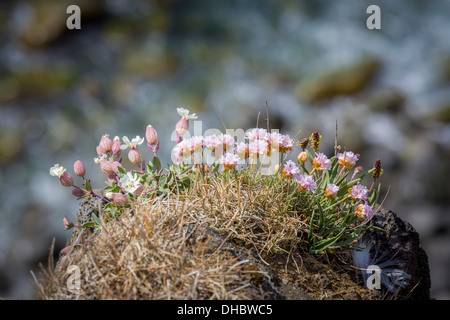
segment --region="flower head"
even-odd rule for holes
[[[225,153],[222,157],[218,159],[218,163],[222,164],[225,170],[230,170],[232,169],[239,164],[240,159],[238,155],[231,153]]]
[[[284,166],[284,167],[282,171],[282,176],[288,178],[293,178],[300,174],[300,170],[294,162],[290,160],[288,160]]]
[[[241,158],[239,159],[246,159],[248,156],[249,151],[248,146],[248,144],[243,142],[241,142],[236,146],[235,150],[236,154]]]
[[[130,193],[134,193],[141,185],[140,181],[139,180],[139,176],[135,173],[127,172],[127,174],[119,180],[122,186],[122,187],[126,192]]]
[[[339,166],[348,170],[352,168],[355,165],[359,158],[359,154],[354,154],[353,152],[349,151],[347,152],[337,154],[338,162]]]
[[[219,138],[215,135],[211,135],[204,137],[203,141],[206,148],[209,150],[214,152],[214,151],[221,143]]]
[[[339,187],[334,184],[328,184],[327,187],[324,192],[325,192],[325,194],[326,198],[330,199],[334,199],[336,196],[339,189]]]
[[[63,230],[68,230],[74,227],[75,226],[73,222],[66,216],[65,216],[63,220],[63,222],[65,229]]]
[[[194,113],[190,115],[189,112],[191,112],[187,109],[183,108],[177,108],[177,111],[179,115],[187,120],[193,119],[197,119],[197,117],[195,113]]]
[[[349,189],[350,196],[352,200],[362,201],[366,201],[368,197],[368,192],[367,188],[359,183]]]
[[[262,140],[268,140],[270,136],[266,129],[258,128],[254,128],[252,129],[246,133],[246,135],[249,141]]]
[[[312,163],[315,169],[319,171],[328,170],[332,169],[331,168],[331,160],[329,160],[325,154],[321,153],[316,153],[316,157],[314,158]]]
[[[125,135],[122,139],[125,144],[121,146],[122,151],[123,150],[129,147],[130,148],[137,148],[137,146],[142,144],[144,142],[144,138],[142,138],[139,136],[137,136],[130,141],[128,137],[126,136]]]
[[[267,154],[268,144],[268,142],[264,140],[254,140],[249,143],[249,156],[252,158],[256,159],[258,156]]]
[[[317,186],[317,184],[314,179],[311,175],[301,174],[303,175],[298,175],[293,179],[299,184],[298,189],[301,191],[309,191],[313,192],[316,190]]]
[[[371,219],[373,215],[373,211],[371,206],[366,204],[361,204],[356,207],[356,213],[358,217],[362,220],[369,220]]]
[[[50,168],[50,175],[53,176],[57,176],[59,178],[66,170],[66,169],[58,164],[55,164],[54,166]]]

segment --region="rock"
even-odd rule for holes
[[[446,123],[450,123],[450,104],[447,104],[440,107],[436,110],[434,110],[425,115],[423,118],[426,121],[437,122]]]
[[[365,233],[365,241],[372,244],[374,250],[378,252],[378,256],[384,258],[378,263],[381,263],[389,259],[398,261],[396,268],[405,271],[411,276],[408,286],[401,288],[397,294],[399,299],[426,300],[430,299],[431,278],[427,254],[421,246],[419,235],[412,225],[398,217],[395,213],[389,210],[381,209],[378,213],[374,215],[372,221],[376,227],[382,228],[385,232],[376,229],[372,229]]]
[[[33,16],[29,23],[20,35],[20,39],[29,47],[41,47],[53,43],[63,37],[69,30],[66,25],[66,21],[69,16],[66,12],[68,6],[74,4],[72,1],[64,0],[55,1],[47,0],[41,1],[33,1],[31,5]],[[76,2],[76,5],[80,7],[81,15],[81,23],[101,17],[106,12],[101,2],[97,0],[82,0]]]
[[[361,91],[367,87],[374,76],[380,69],[383,64],[377,59],[372,58],[370,59],[366,59],[358,63],[335,70],[318,76],[300,83],[296,93],[300,100],[310,103],[332,98],[341,95],[351,95]]]
[[[395,89],[384,89],[384,90],[371,93],[368,99],[368,103],[371,109],[375,112],[395,113],[400,112],[403,108],[406,98],[402,93]]]

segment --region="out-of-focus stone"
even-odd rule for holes
[[[368,98],[368,103],[371,109],[376,112],[396,113],[402,110],[405,102],[406,98],[402,93],[395,89],[385,89],[380,91],[376,91],[370,94]]]
[[[68,0],[60,0],[56,1],[48,0],[44,0],[40,1],[30,1],[33,12],[33,17],[27,26],[20,35],[21,40],[30,47],[40,47],[50,44],[59,39],[69,31],[66,25],[67,18],[71,15],[66,12],[69,6],[74,4],[80,7],[82,23],[102,16],[105,12],[101,1],[97,0],[80,0],[75,2]]]
[[[367,58],[367,59],[349,66],[343,67],[339,69],[319,75],[318,76],[302,82],[298,86],[296,94],[301,101],[309,102],[309,103],[332,98],[341,95],[351,95],[361,91],[367,87],[375,75],[380,69],[382,65],[380,60],[373,58]]]

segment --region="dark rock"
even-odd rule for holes
[[[373,217],[372,221],[375,226],[383,229],[385,232],[380,230],[372,229],[365,233],[365,237],[366,243],[372,243],[375,250],[382,253],[385,259],[394,259],[400,263],[395,267],[408,273],[411,277],[409,281],[409,285],[400,289],[397,293],[399,298],[403,299],[420,300],[429,300],[430,296],[431,280],[427,254],[421,246],[419,235],[412,225],[398,217],[395,213],[389,210],[382,209]]]

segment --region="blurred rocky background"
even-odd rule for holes
[[[69,235],[61,223],[65,214],[74,220],[78,203],[69,190],[62,187],[56,178],[49,175],[49,168],[58,162],[72,172],[74,160],[83,160],[95,187],[102,187],[105,180],[94,163],[95,149],[102,134],[108,133],[112,136],[142,136],[148,123],[157,129],[161,139],[160,156],[165,164],[170,161],[170,151],[174,144],[170,137],[178,117],[176,107],[185,107],[196,113],[203,122],[203,129],[223,128],[216,111],[216,103],[227,127],[248,129],[255,126],[258,113],[265,124],[265,103],[269,105],[271,126],[293,136],[301,129],[300,139],[317,129],[323,136],[322,151],[331,156],[337,120],[339,142],[342,147],[361,154],[360,164],[369,169],[377,157],[381,158],[385,173],[380,180],[387,197],[383,205],[416,227],[429,258],[432,281],[431,297],[438,299],[450,299],[450,165],[450,2],[421,0],[374,1],[238,0],[233,1],[183,0],[53,0],[13,1],[1,0],[0,8],[0,299],[36,299],[31,283],[30,270],[37,270],[38,262],[46,262],[52,239],[56,238],[56,251],[64,246]],[[367,7],[373,3],[381,7],[381,30],[366,29]],[[81,7],[81,30],[68,30],[66,7],[75,3]]]

